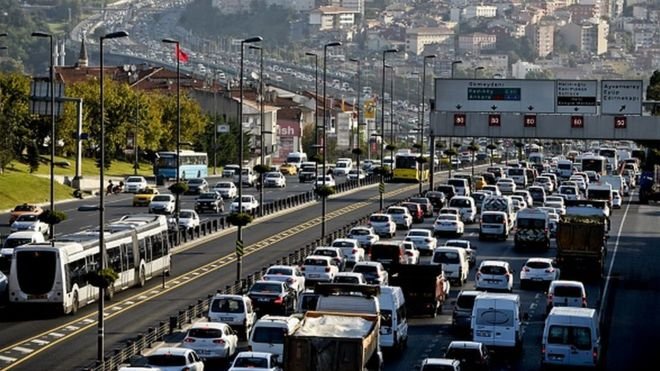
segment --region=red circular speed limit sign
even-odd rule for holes
[[[466,115],[464,114],[454,114],[454,126],[464,127],[466,124]]]
[[[524,115],[524,117],[523,121],[524,127],[536,127],[537,123],[537,119],[536,115]]]
[[[491,127],[500,127],[501,125],[501,118],[500,114],[489,114],[488,117],[488,125]]]
[[[574,128],[583,128],[584,126],[584,117],[582,116],[571,116],[571,127]]]
[[[614,128],[617,129],[623,129],[627,128],[627,117],[623,116],[618,116],[614,117]]]

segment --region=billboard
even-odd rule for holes
[[[365,121],[366,120],[373,120],[375,119],[376,109],[376,100],[372,98],[367,100],[364,103],[363,113]]]
[[[348,112],[349,113],[337,113],[336,118],[336,125],[337,147],[339,149],[346,149],[350,148],[351,126],[352,113]]]

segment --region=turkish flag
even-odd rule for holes
[[[183,51],[180,49],[179,44],[176,44],[176,56],[179,62],[188,62],[189,58],[187,54]]]

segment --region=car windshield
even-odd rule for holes
[[[389,218],[385,216],[380,215],[378,216],[371,216],[370,218],[370,222],[385,222],[389,221]]]
[[[377,268],[376,266],[366,265],[355,265],[352,271],[356,273],[375,273],[377,272]]]
[[[329,249],[316,249],[313,254],[316,255],[327,256],[331,257],[335,257],[338,255],[337,251]]]
[[[233,183],[218,183],[213,187],[216,188],[230,188],[232,184]]]
[[[355,276],[337,276],[334,278],[334,282],[337,283],[344,283],[359,284],[360,282],[359,278]]]
[[[143,180],[143,178],[139,177],[129,177],[128,179],[127,177],[126,183],[141,183]]]
[[[353,242],[347,241],[334,241],[332,244],[333,247],[353,247],[355,244]]]
[[[217,338],[221,338],[224,332],[220,329],[210,328],[193,328],[188,331],[187,337],[199,338],[210,339]]]
[[[203,179],[195,178],[196,179],[192,179],[188,180],[188,184],[194,185],[198,185],[203,183]]]
[[[290,268],[279,267],[275,267],[273,268],[269,268],[266,273],[266,274],[277,275],[293,275],[292,269]]]
[[[483,274],[498,275],[503,275],[507,273],[507,269],[501,266],[484,265],[486,266],[482,266],[479,270],[479,272]]]
[[[149,366],[162,366],[166,367],[177,366],[186,366],[186,357],[183,355],[161,354],[156,355],[152,355],[147,357]]]
[[[350,232],[350,235],[355,236],[365,236],[370,235],[370,231],[362,229],[355,229]]]
[[[570,325],[551,325],[548,331],[548,336],[547,340],[549,344],[557,344],[570,345],[580,350],[588,350],[592,347],[591,340],[591,332],[589,328]]]
[[[580,287],[574,286],[556,286],[554,289],[554,295],[558,297],[582,297],[582,290]]]
[[[470,361],[479,360],[481,356],[479,349],[475,348],[461,348],[456,347],[452,348],[449,348],[444,356],[447,358]],[[463,362],[460,364],[463,365]]]
[[[166,195],[162,195],[164,196],[155,196],[152,201],[157,201],[155,202],[162,201],[170,201],[170,197]]]
[[[469,245],[469,242],[465,241],[465,242],[462,241],[450,240],[445,243],[445,246],[456,247],[467,249]]]
[[[214,199],[216,198],[216,194],[214,193],[204,193],[199,196],[200,199]]]
[[[518,218],[516,222],[518,228],[542,229],[546,227],[546,220],[544,219],[536,219]]]
[[[38,216],[34,214],[24,214],[22,215],[21,215],[15,220],[20,221],[24,221],[33,222],[38,220]]]
[[[237,357],[234,363],[233,367],[264,369],[268,368],[268,361],[266,358],[250,357]]]
[[[255,326],[253,331],[252,338],[252,342],[256,343],[279,344],[283,344],[284,340],[284,337],[287,332],[286,328],[282,327],[275,327]]]
[[[550,267],[550,263],[549,262],[539,261],[530,261],[525,264],[526,267],[534,269],[545,269]]]
[[[268,173],[267,175],[266,173],[266,178],[273,178],[278,179],[280,178],[280,174],[278,173]]]
[[[230,313],[243,313],[244,306],[242,301],[234,299],[223,298],[221,299],[217,299],[212,301],[211,308],[211,312]]]
[[[405,214],[405,210],[400,208],[389,208],[387,211],[388,214]]]
[[[281,293],[282,291],[282,287],[280,283],[257,282],[251,287],[250,292],[261,293]]]
[[[503,223],[504,221],[504,216],[501,214],[482,214],[481,218],[481,222],[484,223]]]
[[[473,308],[475,299],[477,297],[474,295],[459,295],[456,302],[456,306],[460,308],[466,309],[470,309]]]
[[[456,264],[460,263],[459,256],[460,255],[456,252],[438,252],[434,254],[433,259],[433,263],[452,264]]]
[[[304,265],[309,266],[328,266],[328,260],[322,259],[305,259],[304,264]]]
[[[180,211],[179,217],[182,218],[186,219],[189,218],[193,218],[193,212],[189,211],[185,211],[184,210]]]
[[[430,231],[418,230],[415,230],[408,232],[408,236],[416,236],[429,237],[430,235]]]
[[[437,220],[444,221],[456,221],[457,219],[456,215],[452,214],[440,214],[437,219]]]
[[[35,206],[29,205],[17,205],[14,209],[14,211],[33,211],[35,208]]]
[[[470,200],[466,199],[461,199],[453,198],[450,202],[449,206],[454,207],[464,208],[465,207],[469,207],[472,205],[471,204]]]

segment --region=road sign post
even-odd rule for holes
[[[501,115],[499,114],[489,114],[488,117],[488,123],[489,127],[500,127],[501,125]]]

